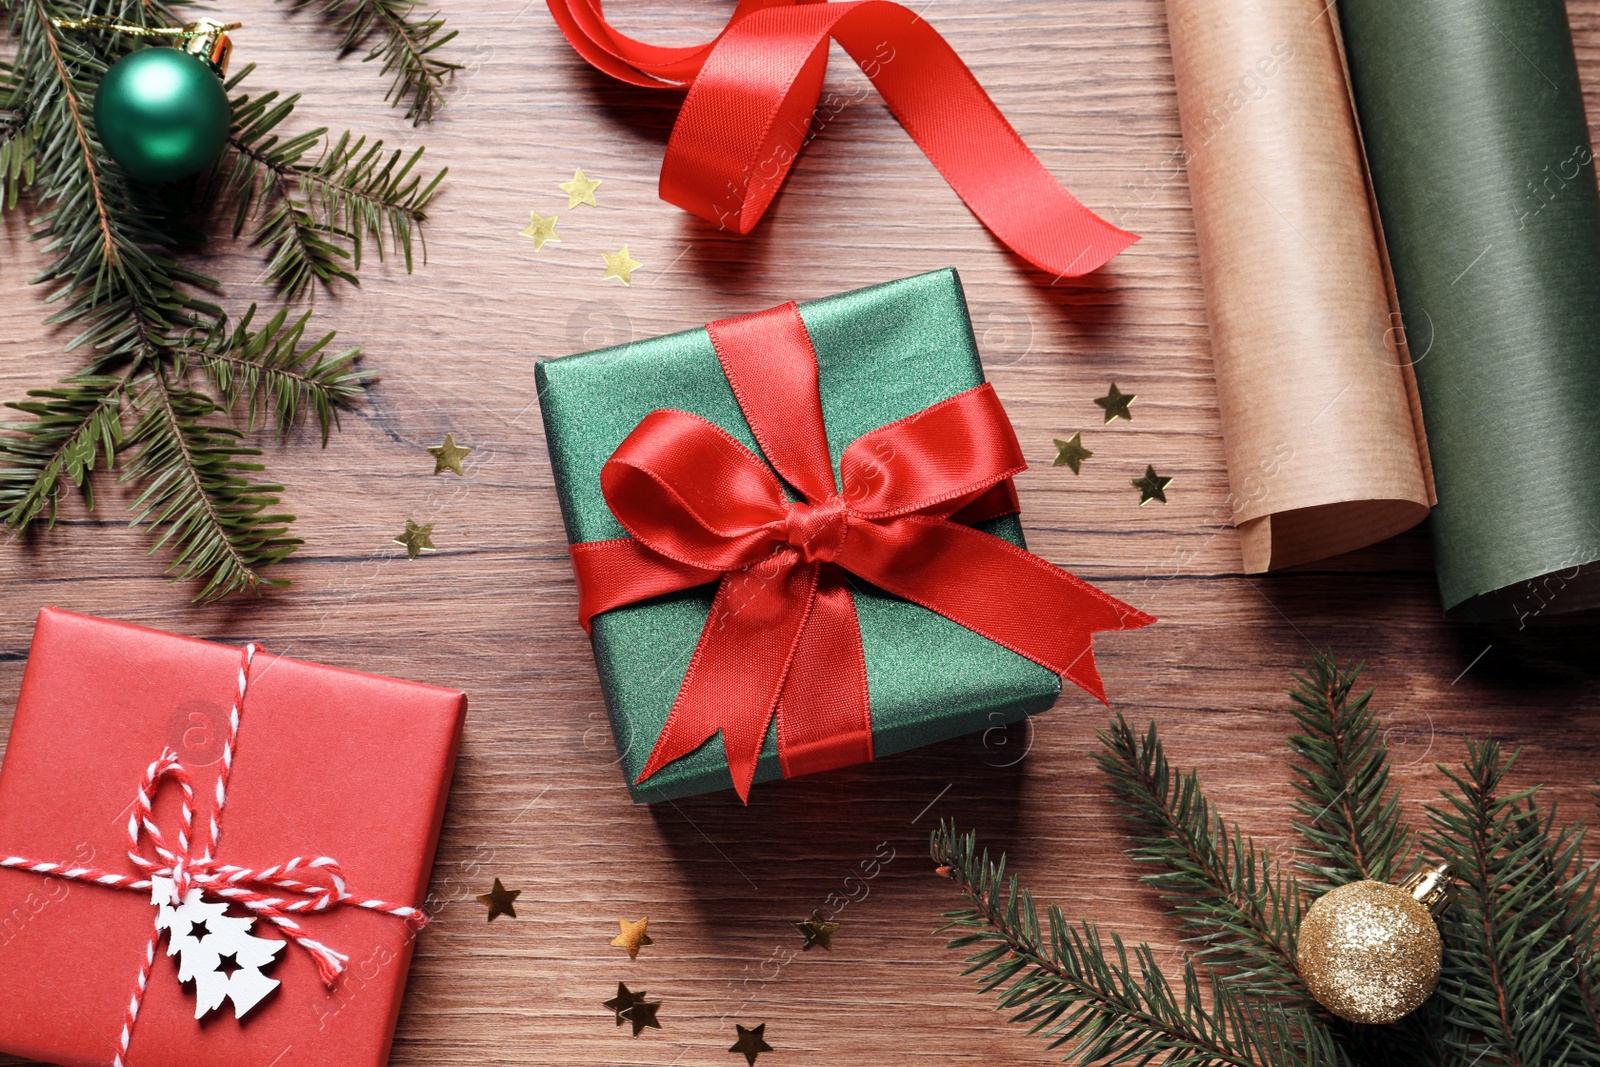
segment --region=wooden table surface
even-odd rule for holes
[[[237,0],[237,61],[260,64],[250,84],[305,92],[296,122],[371,131],[451,169],[429,225],[426,267],[372,270],[362,288],[317,295],[318,318],[362,346],[382,382],[324,451],[307,435],[283,446],[261,438],[307,545],[278,572],[293,589],[196,608],[120,513],[127,498],[108,486],[92,519],[70,502],[53,532],[0,544],[0,708],[14,706],[37,608],[47,604],[224,641],[258,640],[295,657],[463,688],[472,706],[432,885],[444,907],[420,943],[393,1054],[395,1067],[518,1064],[729,1064],[734,1022],[767,1024],[771,1064],[1048,1063],[1054,1058],[991,1011],[931,930],[956,897],[927,862],[926,835],[943,817],[980,830],[1046,899],[1174,954],[1178,944],[1136,879],[1090,756],[1108,713],[1076,690],[1029,728],[984,740],[957,740],[848,771],[758,787],[747,809],[730,794],[634,807],[620,781],[588,644],[575,622],[575,594],[534,392],[534,361],[954,264],[965,282],[988,374],[1009,410],[1033,468],[1017,480],[1032,548],[1163,620],[1155,629],[1102,637],[1096,648],[1115,705],[1139,723],[1158,721],[1175,762],[1198,765],[1221,808],[1283,855],[1288,849],[1285,692],[1291,673],[1321,647],[1368,663],[1412,815],[1440,782],[1432,763],[1459,759],[1465,738],[1489,733],[1525,749],[1525,780],[1546,782],[1577,813],[1596,770],[1594,629],[1492,634],[1443,620],[1424,532],[1288,574],[1244,577],[1232,528],[1197,260],[1161,0],[933,0],[925,9],[1048,167],[1087,203],[1145,238],[1093,278],[1054,285],[1001,249],[962,206],[841,53],[827,83],[839,105],[753,237],[732,238],[658,200],[655,179],[678,98],[624,87],[593,72],[568,49],[540,0],[443,1],[462,70],[439,119],[415,131],[386,106],[376,66],[334,59],[327,25],[262,0]],[[16,399],[75,365],[29,277],[39,261],[18,211],[0,224],[0,397]],[[614,21],[648,39],[681,44],[710,36],[732,5],[706,0],[612,0]],[[620,980],[662,999],[661,1029],[633,1040],[601,1006]],[[1600,113],[1600,0],[1570,2],[1591,115]],[[258,252],[222,241],[211,262],[236,310],[257,296]],[[794,926],[833,894],[850,894],[833,951],[800,953]],[[474,448],[463,478],[435,475],[427,447],[449,433]],[[655,943],[632,962],[609,942],[619,917],[647,916]],[[477,897],[496,876],[521,892],[517,918],[487,923]],[[1052,465],[1052,439],[1079,431],[1096,454],[1079,477]],[[391,540],[409,518],[434,525],[438,552],[411,562]],[[577,167],[602,180],[597,207],[568,210],[557,186]],[[1093,403],[1111,381],[1137,396],[1133,421],[1104,426]],[[560,241],[539,253],[519,234],[531,209],[561,214]],[[1167,504],[1141,507],[1129,481],[1149,463],[1173,479]],[[630,288],[604,281],[601,254],[625,243],[643,264]],[[865,860],[893,854],[874,880],[845,883]]]

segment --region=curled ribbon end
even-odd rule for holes
[[[1124,230],[1097,216],[1091,216],[1094,220],[1098,231],[1078,253],[1063,267],[1059,261],[1041,262],[1026,254],[1021,253],[1037,266],[1056,275],[1056,279],[1080,277],[1094,272],[1141,239],[1140,235]]]

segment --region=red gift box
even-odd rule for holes
[[[128,1067],[382,1067],[387,1061],[416,931],[427,885],[465,713],[465,696],[448,690],[259,654],[250,665],[215,851],[215,862],[259,870],[284,864],[293,857],[332,857],[338,868],[298,869],[278,878],[324,887],[341,871],[350,895],[328,908],[292,914],[307,938],[349,958],[336,982],[325,985],[313,953],[290,942],[265,974],[282,984],[241,1020],[228,1005],[196,1022],[194,988],[183,984],[162,936],[124,1061]],[[170,749],[193,782],[194,834],[203,840],[211,819],[241,673],[241,650],[47,608],[40,614],[0,777],[0,860],[23,858],[74,870],[95,869],[126,879],[142,874],[129,856],[129,827],[149,767]],[[74,1067],[115,1063],[126,1015],[145,966],[156,914],[150,892],[71,880],[12,866],[0,869],[0,1051]],[[151,818],[169,849],[177,843],[185,794],[169,778],[156,796]],[[253,934],[269,939],[284,938],[283,929],[258,915]],[[316,895],[276,891],[278,899],[311,900]],[[372,910],[381,900],[403,911]],[[230,915],[251,915],[235,900]],[[143,854],[159,859],[148,838]]]

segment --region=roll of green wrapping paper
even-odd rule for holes
[[[1439,499],[1431,520],[1438,575],[1446,609],[1473,620],[1515,624],[1599,606],[1600,602],[1600,413],[1600,204],[1571,37],[1562,0],[1338,0],[1352,89],[1419,388]]]

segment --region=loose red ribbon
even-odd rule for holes
[[[750,231],[768,208],[811,130],[825,73],[830,40],[837,40],[874,83],[887,106],[967,205],[1002,242],[1032,264],[1058,277],[1091,273],[1138,239],[1089,211],[1050,175],[1019,137],[948,43],[915,12],[888,0],[819,3],[814,0],[741,0],[725,30],[707,45],[676,48],[654,46],[619,33],[606,22],[600,0],[546,0],[559,27],[576,51],[597,69],[638,87],[689,89],[667,147],[660,180],[661,198],[742,235]]]
[[[783,774],[792,777],[872,759],[872,734],[861,636],[847,573],[944,616],[1045,667],[1105,701],[1092,650],[1092,633],[1143,627],[1154,619],[1011,543],[965,524],[1017,510],[1011,478],[1026,468],[1016,436],[991,386],[984,384],[862,436],[844,450],[836,484],[822,415],[816,354],[795,303],[707,326],[719,360],[769,466],[722,429],[691,413],[666,409],[650,412],[613,453],[600,474],[609,508],[633,537],[572,545],[583,625],[600,612],[672,591],[720,583],[682,686],[638,782],[721,733],[735,788],[746,799],[773,716]],[[804,499],[791,502],[778,475]]]

